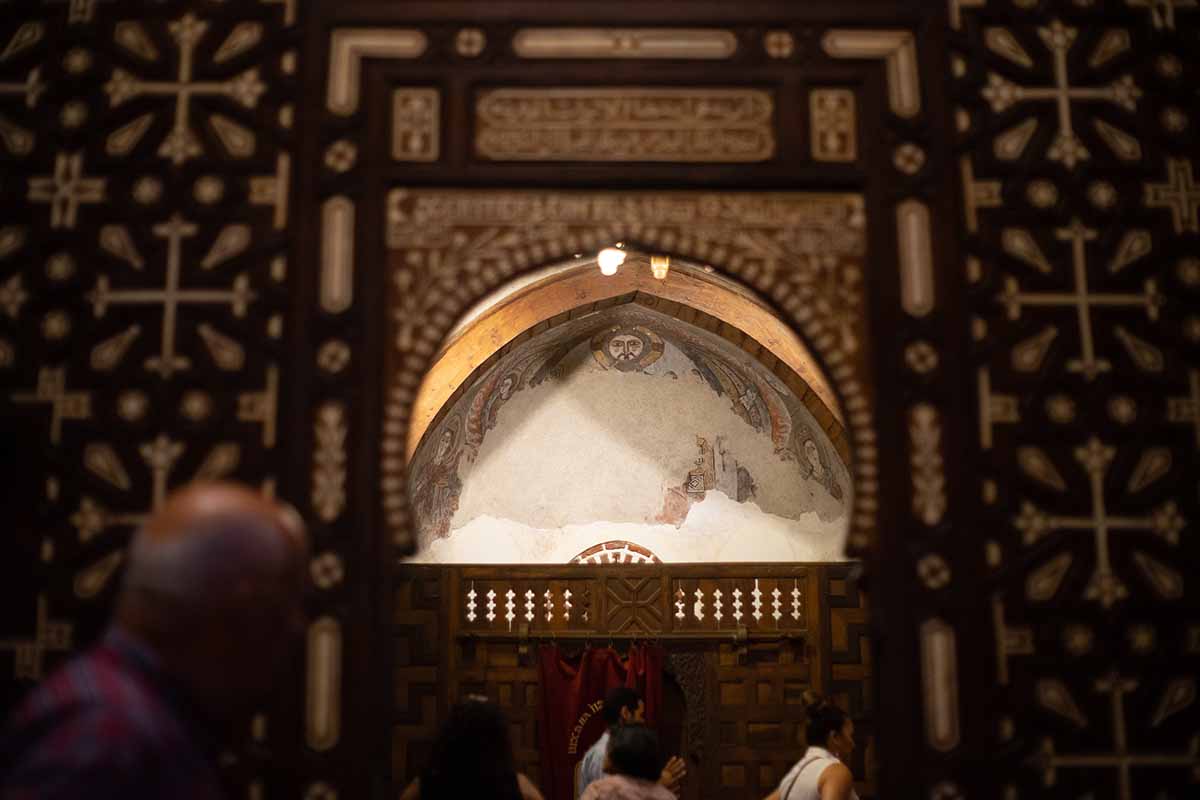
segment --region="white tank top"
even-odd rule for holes
[[[821,774],[831,765],[841,763],[839,759],[826,749],[818,747],[809,747],[800,761],[796,763],[783,779],[779,787],[779,800],[820,800],[820,793],[818,787]],[[857,794],[852,790],[851,795],[852,800],[858,800]]]

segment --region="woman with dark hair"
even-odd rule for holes
[[[487,798],[498,800],[544,800],[539,791],[525,775],[516,771],[507,719],[502,711],[484,698],[472,696],[454,707],[434,743],[430,761],[419,778],[410,783],[401,796],[401,800],[480,800]]]
[[[811,691],[806,691],[804,695],[807,716],[806,733],[808,747],[804,755],[783,778],[778,789],[765,800],[859,800],[853,785],[853,776],[844,762],[852,753],[855,745],[853,737],[854,727],[853,722],[845,711]]]
[[[657,737],[653,730],[641,724],[631,724],[615,728],[612,732],[609,740],[604,769],[608,776],[590,783],[579,800],[674,800],[675,795],[659,783],[662,768]]]

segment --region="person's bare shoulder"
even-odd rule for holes
[[[822,772],[819,779],[819,788],[821,800],[847,800],[852,797],[853,787],[853,776],[848,767],[843,764],[839,763],[825,768]]]
[[[419,778],[416,778],[406,787],[399,800],[419,800],[420,796]]]
[[[518,786],[523,800],[545,800],[538,789],[528,777],[523,773],[518,773]]]

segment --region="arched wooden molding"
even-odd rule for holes
[[[666,280],[653,278],[647,258],[632,255],[615,276],[602,276],[592,259],[545,270],[540,279],[502,289],[470,311],[451,334],[422,382],[413,409],[406,445],[406,458],[410,459],[435,417],[481,365],[525,332],[538,333],[553,321],[561,321],[592,309],[594,305],[626,296],[645,295],[696,309],[741,332],[783,363],[812,392],[797,392],[818,418],[831,417],[837,428],[829,433],[844,460],[849,460],[842,429],[844,420],[836,397],[818,362],[800,338],[767,307],[749,291],[724,278],[687,264],[673,263]]]

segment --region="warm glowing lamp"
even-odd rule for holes
[[[619,249],[610,247],[600,251],[597,257],[597,263],[602,274],[606,276],[610,276],[615,275],[619,268],[624,262],[626,258],[626,253]]]
[[[666,279],[670,266],[670,256],[651,255],[650,260],[651,267],[654,278],[661,280]]]

